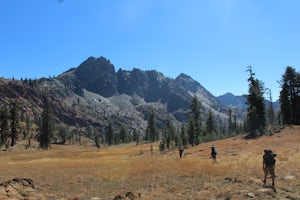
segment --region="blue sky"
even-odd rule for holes
[[[135,67],[144,70],[158,70],[168,77],[175,78],[181,73],[189,75],[216,96],[229,92],[239,95],[248,93],[248,88],[246,67],[251,65],[257,78],[265,83],[265,87],[272,89],[273,100],[278,99],[280,89],[278,83],[287,66],[293,66],[299,73],[300,59],[300,1],[295,0],[164,0],[0,0],[0,76],[7,78],[37,78],[58,75],[72,67],[76,67],[90,56],[98,57],[103,56],[109,59],[115,65],[116,71],[120,68],[130,70]]]

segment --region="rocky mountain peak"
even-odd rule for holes
[[[175,124],[179,124],[187,120],[188,114],[188,106],[192,96],[197,96],[203,106],[202,110],[204,114],[211,110],[225,121],[227,108],[219,103],[216,98],[199,83],[187,75],[182,73],[175,79],[165,77],[162,73],[155,70],[150,70],[146,71],[135,68],[132,70],[125,70],[119,69],[117,73],[113,64],[107,59],[103,57],[89,57],[76,68],[72,68],[55,78],[43,79],[32,81],[0,81],[0,95],[4,97],[0,99],[0,103],[6,103],[16,98],[23,105],[24,109],[31,111],[31,117],[41,114],[42,106],[41,97],[47,93],[51,94],[56,120],[72,126],[76,125],[85,126],[90,125],[100,130],[104,130],[109,120],[114,120],[116,126],[126,125],[130,124],[134,128],[141,130],[145,130],[146,118],[153,108],[157,114],[158,124],[163,124],[163,122],[169,115]]]
[[[175,79],[193,79],[191,77],[186,74],[182,73]]]
[[[106,59],[107,58],[100,56],[102,57],[97,58],[90,56],[92,57],[90,57],[79,65],[76,71],[85,70],[90,70],[94,71],[101,70],[105,70],[115,72],[115,69],[113,64],[111,64],[110,60]]]
[[[186,89],[191,92],[194,93],[196,93],[199,88],[199,86],[202,87],[199,83],[194,80],[189,76],[183,73],[181,73],[175,80],[176,83],[180,85],[185,89]]]
[[[100,94],[105,97],[109,97],[113,95],[117,92],[117,88],[116,86],[117,82],[116,78],[116,74],[114,66],[110,61],[103,57],[95,58],[90,56],[87,60],[80,64],[76,70],[75,69],[75,74],[79,82],[80,86],[81,87],[85,89],[95,93]]]

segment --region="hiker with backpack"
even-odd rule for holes
[[[211,157],[212,157],[214,161],[216,161],[217,151],[216,146],[214,145],[210,147],[211,149]]]
[[[182,156],[184,149],[183,145],[180,145],[179,150],[179,155],[181,159],[182,157]]]
[[[270,174],[272,179],[272,187],[275,188],[275,182],[274,184],[275,174],[275,164],[276,162],[275,157],[278,156],[271,151],[273,150],[264,150],[263,161],[264,178],[263,182],[265,186],[268,174]]]

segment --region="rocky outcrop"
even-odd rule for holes
[[[187,109],[189,101],[194,94],[204,103],[205,110],[210,107],[214,109],[220,109],[221,105],[211,93],[206,90],[201,84],[194,80],[189,76],[183,73],[178,76],[175,80],[164,76],[163,74],[155,70],[144,71],[135,68],[131,71],[119,69],[117,73],[115,73],[115,68],[110,62],[110,61],[102,57],[98,58],[90,57],[85,61],[76,69],[74,70],[74,74],[72,75],[73,81],[64,81],[66,82],[70,82],[76,85],[76,93],[85,89],[105,97],[110,97],[117,94],[137,95],[145,99],[146,102],[160,102],[167,105],[167,112],[178,112],[178,110]]]
[[[203,120],[210,109],[214,114],[225,121],[228,109],[220,104],[215,97],[200,84],[189,76],[181,73],[176,79],[166,77],[161,73],[155,70],[144,71],[136,68],[130,71],[120,69],[116,72],[113,64],[107,59],[103,57],[96,58],[90,57],[78,66],[67,71],[57,77],[34,80],[14,80],[0,79],[0,108],[14,101],[18,101],[22,111],[27,114],[31,120],[40,118],[43,107],[43,99],[46,97],[51,99],[51,105],[56,123],[63,124],[73,127],[92,127],[104,133],[109,120],[117,129],[125,124],[128,128],[139,130],[142,134],[145,130],[147,125],[147,118],[153,109],[155,111],[157,124],[160,128],[168,118],[172,121],[175,126],[181,126],[182,122],[186,121],[188,117],[188,106],[192,96],[197,96],[202,106]]]
[[[115,70],[114,65],[110,63],[111,62],[103,57],[98,58],[90,57],[85,61],[75,70],[75,74],[81,87],[90,91],[101,95],[105,97],[109,97],[113,95],[117,92],[117,83]]]
[[[46,199],[43,195],[38,192],[35,188],[32,180],[28,178],[14,178],[14,179],[6,181],[7,182],[0,183],[0,199],[3,200],[9,200],[13,199],[22,200],[41,200]]]
[[[117,195],[112,199],[115,200],[133,200],[142,199],[141,196],[141,194],[140,193],[136,194],[132,192],[127,192],[124,196],[122,195]]]

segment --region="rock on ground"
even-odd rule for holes
[[[27,199],[34,200],[44,200],[45,198],[44,196],[39,193],[38,192],[35,188],[32,180],[28,178],[14,178],[14,179],[6,181],[7,182],[0,183],[0,199],[3,200],[9,200],[13,199],[22,200],[29,200]]]

